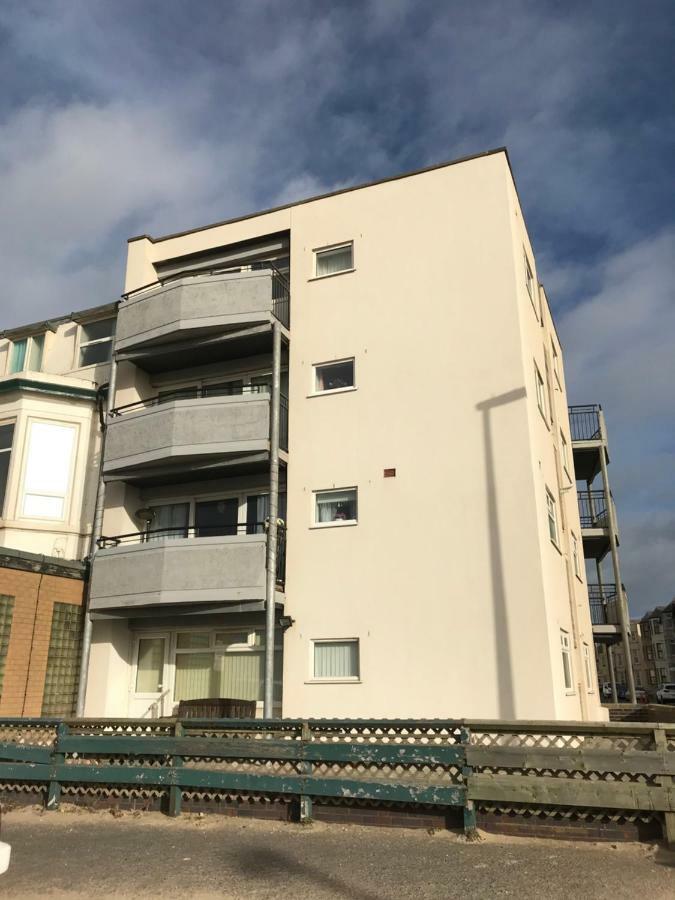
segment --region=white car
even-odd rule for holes
[[[664,703],[675,702],[675,683],[666,683],[661,685],[657,692],[656,696],[659,703]]]

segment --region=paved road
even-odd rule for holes
[[[188,815],[176,821],[154,814],[112,816],[108,813],[75,811],[42,814],[19,809],[3,816],[2,839],[12,844],[12,862],[8,873],[0,878],[0,895],[9,897],[66,896],[279,898],[365,900],[389,898],[491,898],[496,897],[553,898],[646,898],[652,900],[675,897],[675,854],[648,847],[571,844],[561,842],[487,838],[484,842],[467,844],[459,836],[447,833],[328,825],[302,826],[209,816],[200,819]]]

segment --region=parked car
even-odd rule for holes
[[[663,683],[657,691],[656,698],[657,696],[657,702],[662,703],[668,703],[675,702],[675,683]]]

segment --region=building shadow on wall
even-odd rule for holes
[[[482,421],[485,470],[490,569],[494,615],[495,642],[497,669],[498,714],[501,719],[514,720],[516,715],[508,617],[502,546],[499,523],[499,510],[496,477],[492,414],[494,410],[516,402],[526,397],[526,387],[521,387],[478,403],[475,408],[481,413]]]

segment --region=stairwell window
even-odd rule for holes
[[[80,327],[79,366],[84,367],[109,362],[112,356],[112,345],[115,326],[115,319],[111,318],[91,322]]]
[[[313,652],[312,679],[316,681],[358,681],[360,677],[359,644],[358,639],[349,639],[329,640],[316,640],[312,642]]]
[[[556,502],[551,493],[547,488],[546,493],[547,513],[549,533],[551,541],[557,546],[559,542]]]
[[[344,272],[352,271],[354,267],[353,250],[353,242],[348,242],[343,244],[316,250],[314,252],[314,277],[318,278],[333,275]]]
[[[351,488],[345,489],[322,491],[315,492],[315,505],[314,522],[315,526],[336,526],[357,524],[357,488]]]
[[[561,653],[563,672],[565,690],[569,693],[573,692],[573,684],[571,658],[570,640],[569,635],[566,631],[561,629],[560,633],[561,645]]]

